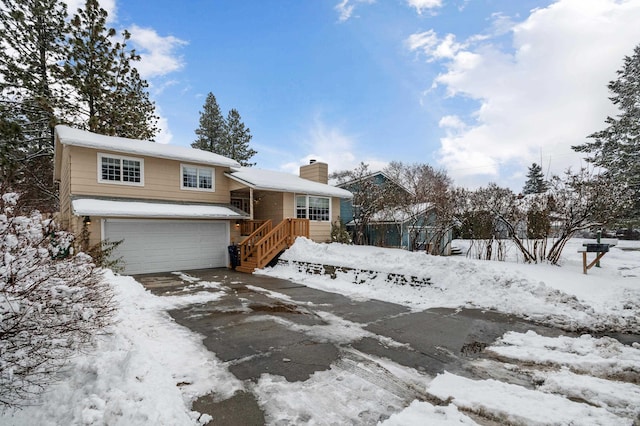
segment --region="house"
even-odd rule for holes
[[[393,203],[393,199],[402,199],[402,194],[411,196],[410,190],[394,180],[384,172],[375,172],[357,179],[337,185],[354,193],[353,199],[342,199],[341,204],[341,218],[352,235],[358,232],[363,234],[363,240],[369,244],[387,247],[395,247],[412,250],[418,249],[446,255],[451,254],[452,229],[442,230],[436,226],[436,215],[435,208],[429,204],[423,203],[410,205]],[[361,204],[371,202],[369,194],[377,192],[375,188],[386,188],[386,190],[380,190],[375,197],[390,197],[390,201],[381,203],[384,207],[368,212],[363,211],[368,208]],[[365,226],[358,226],[358,220],[363,220]]]
[[[314,162],[300,168],[300,177],[286,173],[240,167],[235,160],[205,151],[138,140],[100,135],[60,125],[55,128],[55,155],[54,178],[60,183],[60,205],[59,220],[63,226],[78,235],[84,229],[88,230],[90,246],[105,241],[123,241],[116,249],[114,256],[123,258],[125,273],[133,274],[229,266],[229,245],[237,244],[242,256],[240,269],[247,272],[263,266],[290,244],[296,236],[307,236],[316,241],[329,241],[331,222],[338,218],[340,199],[352,197],[348,191],[327,185],[327,164]]]

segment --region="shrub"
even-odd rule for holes
[[[54,374],[69,358],[72,354],[91,342],[93,336],[110,322],[113,310],[110,288],[88,255],[81,253],[74,255],[72,250],[73,236],[66,232],[58,230],[53,220],[44,218],[37,210],[29,216],[19,216],[14,211],[19,197],[11,192],[0,198],[0,406],[11,407],[27,404],[54,380]]]

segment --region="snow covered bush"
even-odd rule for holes
[[[87,344],[98,331],[110,322],[112,310],[110,289],[88,255],[81,253],[74,255],[72,248],[73,236],[66,232],[58,230],[51,219],[45,219],[37,210],[29,216],[18,216],[14,210],[19,196],[13,193],[6,193],[0,200],[0,408],[24,405],[30,402],[54,380],[56,372],[72,354]]]

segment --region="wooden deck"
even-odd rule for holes
[[[289,218],[284,220],[274,227],[271,220],[265,221],[261,223],[255,223],[248,225],[247,230],[254,229],[239,245],[239,264],[235,269],[241,272],[251,273],[256,269],[263,268],[282,251],[292,245],[296,238],[300,236],[309,237],[309,219],[295,219]]]

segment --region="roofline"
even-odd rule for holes
[[[229,172],[225,172],[224,175],[237,182],[245,185],[250,188],[257,190],[263,191],[287,193],[298,194],[302,194],[333,198],[342,199],[350,199],[354,196],[350,193],[352,197],[346,197],[333,194],[328,194],[324,192],[320,191],[304,191],[302,192],[298,190],[292,189],[279,188],[263,187],[257,184],[251,183],[234,175],[233,171]],[[328,187],[340,189],[349,192],[343,188],[339,188],[331,185],[312,181],[308,180],[310,182],[326,186]],[[301,179],[305,179],[295,175],[291,176]]]
[[[224,175],[233,180],[239,183],[241,183],[253,189],[262,189],[251,183],[238,177],[233,175],[233,172],[224,172]]]
[[[377,171],[361,177],[336,185],[335,186],[341,188],[348,185],[352,184],[356,182],[371,178],[379,174],[383,175],[383,176],[396,185],[410,194],[414,192],[407,188],[396,180],[383,171]]]
[[[212,161],[191,159],[185,158],[167,153],[167,154],[152,152],[139,152],[133,149],[126,149],[110,147],[108,144],[100,142],[96,143],[88,142],[77,137],[60,137],[58,129],[65,127],[74,131],[85,132],[95,135],[101,138],[111,138],[115,140],[128,141],[132,143],[147,144],[153,144],[157,146],[170,146],[176,148],[185,150],[185,152],[192,151],[200,151],[208,153],[208,151],[199,150],[195,148],[186,147],[177,145],[166,145],[151,141],[115,136],[102,135],[97,133],[75,128],[67,125],[57,125],[55,129],[55,140],[62,145],[74,146],[92,149],[121,153],[131,154],[140,156],[180,161],[188,163],[224,167],[238,167],[241,165],[235,160],[224,157],[218,154],[212,153],[224,158],[229,161]]]

